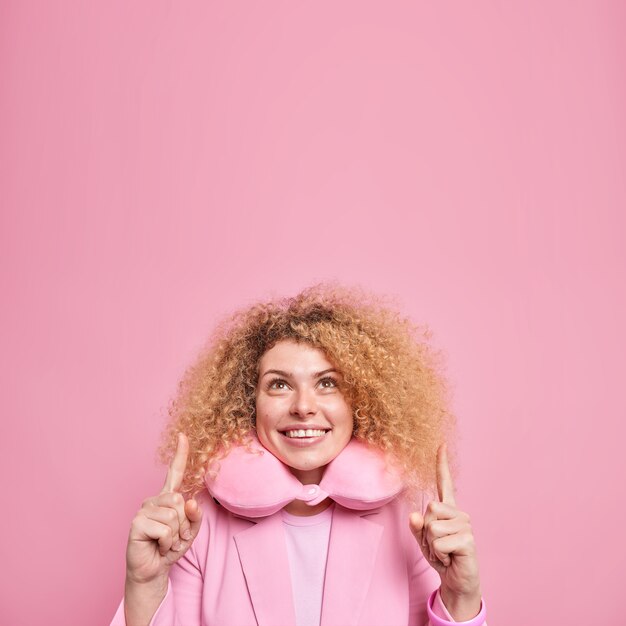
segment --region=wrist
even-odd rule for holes
[[[479,586],[473,591],[460,594],[451,591],[442,585],[440,589],[441,598],[446,608],[455,621],[467,621],[471,620],[478,615],[481,609],[481,594]]]
[[[134,595],[139,594],[143,596],[164,596],[168,588],[168,575],[166,574],[157,576],[149,580],[136,579],[127,573],[125,581],[125,595]]]
[[[159,577],[147,582],[140,582],[134,581],[127,576],[125,584],[124,603],[124,609],[126,624],[128,626],[148,626],[157,609],[167,594],[169,582],[168,577],[163,578]]]

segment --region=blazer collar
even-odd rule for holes
[[[334,626],[338,624],[353,626],[361,622],[361,614],[373,573],[383,529],[381,525],[366,518],[367,512],[357,513],[336,504],[332,521],[322,607],[321,626]],[[371,510],[369,514],[377,512]]]
[[[288,557],[281,514],[275,514],[261,519],[252,526],[234,535],[234,539],[256,619],[259,626],[273,626],[280,624],[287,626],[295,626],[295,615]]]
[[[354,512],[336,504],[331,525],[321,618],[321,626],[334,626],[338,624],[349,626],[358,624],[376,561],[382,530],[382,526],[366,518],[377,510]],[[259,626],[296,626],[289,563],[281,514],[275,514],[255,521],[254,525],[236,534],[234,538],[256,618]]]

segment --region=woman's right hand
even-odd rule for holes
[[[202,514],[198,504],[193,498],[185,501],[180,491],[187,462],[189,443],[185,434],[179,433],[176,453],[169,467],[164,486],[158,495],[146,499],[132,521],[126,553],[126,574],[127,584],[143,585],[158,580],[162,581],[167,579],[170,566],[184,555],[199,532]]]

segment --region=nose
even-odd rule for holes
[[[308,416],[313,415],[317,412],[316,398],[313,390],[301,389],[294,394],[291,409],[291,414],[304,418]]]

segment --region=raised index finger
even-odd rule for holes
[[[454,494],[454,486],[448,462],[447,453],[447,446],[444,442],[438,449],[437,458],[437,487],[440,501],[452,506],[456,506]]]
[[[174,492],[178,490],[182,484],[183,477],[186,467],[189,449],[188,437],[182,432],[178,434],[178,440],[176,452],[170,464],[164,485],[161,493],[168,492]]]

